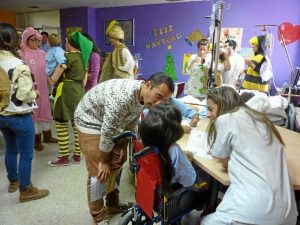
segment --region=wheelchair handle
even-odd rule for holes
[[[124,138],[131,137],[134,139],[136,139],[136,136],[134,132],[130,131],[125,131],[112,137],[112,141],[115,142],[119,140]]]
[[[138,152],[133,155],[134,160],[138,160],[138,159],[143,157],[152,152],[159,153],[158,149],[156,147],[150,146],[151,147],[147,147]]]

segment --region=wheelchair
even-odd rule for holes
[[[135,172],[136,202],[132,207],[122,214],[118,225],[125,225],[129,224],[138,225],[149,225],[159,222],[163,225],[180,225],[181,218],[193,210],[202,210],[208,194],[208,186],[206,182],[192,185],[194,186],[180,188],[170,193],[165,193],[162,188],[162,184],[161,161],[159,150],[155,147],[149,147],[143,148],[141,143],[137,144],[138,142],[134,133],[126,131],[112,138],[115,142],[121,138],[130,138],[132,142],[129,147],[129,161],[131,169]]]

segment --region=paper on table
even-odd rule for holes
[[[98,177],[91,177],[90,180],[90,201],[93,202],[100,199],[101,198],[105,195],[107,188],[107,182],[101,182],[96,178]]]
[[[200,103],[200,100],[190,95],[187,95],[183,97],[178,99],[179,100],[187,104],[193,104],[200,105],[201,101]]]
[[[193,128],[189,136],[188,142],[186,148],[189,151],[194,155],[209,159],[212,159],[212,156],[209,154],[207,154],[209,147],[208,149],[207,140],[207,133],[203,131],[199,131],[194,129]]]
[[[190,123],[191,119],[185,118],[183,118],[181,122],[181,125],[184,126],[190,126],[189,121]]]

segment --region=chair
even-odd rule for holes
[[[287,119],[284,127],[286,128],[294,131],[295,129],[296,112],[296,110],[293,104],[290,103],[288,106],[288,108],[286,109],[288,117]]]
[[[162,224],[180,224],[181,217],[195,209],[202,210],[204,196],[207,196],[207,183],[205,182],[188,187],[181,188],[171,193],[165,193],[162,188],[162,181],[163,179],[161,171],[161,162],[159,150],[154,147],[148,147],[134,153],[131,163],[136,175],[136,202],[134,206],[122,215],[119,221],[119,225],[125,225],[130,223],[138,225],[151,224],[159,222]]]
[[[172,97],[177,98],[179,98],[181,95],[183,91],[185,86],[185,82],[181,82],[177,83],[174,83],[175,87],[175,89],[173,93]]]

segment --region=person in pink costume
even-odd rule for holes
[[[37,31],[30,27],[26,28],[22,35],[21,50],[18,52],[21,57],[30,68],[37,89],[40,93],[40,97],[36,100],[38,108],[34,110],[33,117],[35,124],[35,150],[39,151],[43,150],[42,139],[46,143],[57,143],[57,139],[53,138],[51,132],[51,123],[52,118],[51,111],[48,88],[48,77],[46,73],[46,60],[45,62],[46,52],[39,49],[39,45],[42,38],[41,34]]]

